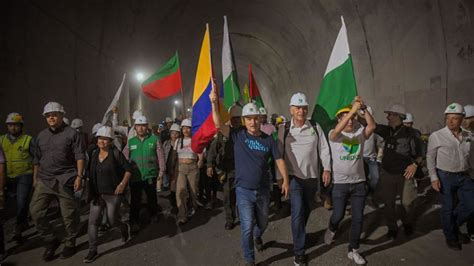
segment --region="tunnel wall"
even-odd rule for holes
[[[473,1],[452,0],[358,1],[305,0],[241,1],[195,1],[185,0],[163,1],[140,0],[66,1],[19,1],[7,1],[1,12],[2,32],[0,68],[0,120],[13,110],[24,114],[28,130],[33,134],[45,126],[41,113],[45,103],[52,100],[58,101],[65,106],[68,118],[83,117],[87,131],[100,120],[120,83],[124,72],[129,74],[126,97],[132,111],[139,104],[154,123],[171,114],[174,99],[180,99],[180,95],[164,101],[153,101],[138,96],[140,84],[132,78],[138,70],[150,74],[159,67],[177,50],[180,56],[185,102],[189,108],[199,51],[206,22],[210,23],[212,49],[215,77],[221,82],[221,56],[223,16],[227,14],[241,88],[247,81],[247,66],[251,64],[264,101],[270,112],[287,114],[290,95],[297,91],[305,92],[313,106],[340,24],[340,15],[345,17],[359,94],[373,107],[378,121],[385,122],[383,110],[393,103],[403,103],[415,116],[417,126],[425,133],[440,128],[443,123],[443,111],[446,104],[455,101],[465,104],[474,104],[474,67],[473,60],[474,50]],[[128,107],[121,106],[121,120],[125,119]]]

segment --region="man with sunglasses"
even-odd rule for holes
[[[68,258],[75,254],[75,243],[79,220],[79,207],[74,197],[74,193],[81,189],[84,166],[85,155],[82,142],[82,138],[76,130],[68,126],[62,121],[65,113],[64,108],[61,104],[54,102],[50,102],[44,106],[43,114],[49,127],[39,133],[36,140],[36,149],[33,162],[34,166],[33,181],[34,191],[30,206],[32,217],[35,223],[40,236],[46,245],[46,249],[43,255],[43,261],[52,261],[55,257],[55,252],[61,243],[58,239],[54,232],[47,213],[51,202],[55,200],[59,201],[60,211],[65,228],[64,248],[61,255],[62,259]]]

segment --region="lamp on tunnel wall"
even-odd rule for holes
[[[173,103],[174,103],[172,113],[173,117],[176,118],[178,114],[178,110],[180,102],[179,100],[174,100]]]
[[[144,74],[140,72],[138,72],[137,71],[136,76],[137,81],[143,81],[144,77]]]

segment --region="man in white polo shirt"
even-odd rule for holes
[[[463,129],[461,126],[465,112],[463,106],[457,103],[452,103],[445,109],[445,121],[446,127],[432,133],[428,141],[427,162],[427,166],[431,181],[434,190],[441,193],[441,201],[442,205],[441,214],[441,218],[442,226],[448,248],[455,250],[461,250],[462,248],[459,238],[459,225],[463,224],[474,211],[474,180],[469,177],[470,163],[470,150],[473,139],[471,133]],[[454,200],[456,194],[460,203],[456,204]]]
[[[320,159],[324,169],[322,176],[324,185],[327,186],[330,182],[330,152],[328,143],[321,127],[317,123],[307,120],[308,110],[308,103],[306,97],[303,93],[296,93],[291,97],[290,104],[290,112],[292,117],[289,124],[279,126],[278,139],[279,148],[287,165],[290,181],[291,221],[294,249],[294,265],[306,265],[305,246],[306,234],[305,227],[311,212],[315,194],[318,187],[320,174],[319,163]]]

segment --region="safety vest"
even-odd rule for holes
[[[32,157],[29,151],[30,145],[32,138],[30,135],[23,134],[12,143],[8,138],[7,135],[3,135],[0,137],[1,141],[1,145],[6,157],[6,164],[7,176],[10,178],[14,178],[20,175],[27,174],[32,174],[33,170]]]
[[[128,146],[130,154],[129,158],[132,162],[133,168],[132,175],[132,179],[135,181],[141,180],[143,181],[151,179],[156,178],[158,173],[157,156],[156,152],[158,139],[155,135],[150,134],[141,141],[138,136],[131,138],[128,142]]]

